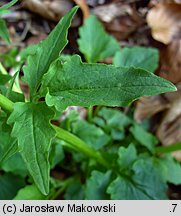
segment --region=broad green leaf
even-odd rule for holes
[[[137,47],[129,48],[125,48],[118,52],[116,54],[113,61],[115,66],[130,67],[132,66],[136,68],[141,68],[150,72],[154,73],[158,66],[159,54],[157,49],[151,48],[139,47],[135,46]]]
[[[0,178],[0,200],[9,200],[13,199],[16,195],[19,189],[20,189],[25,186],[25,184],[23,178],[15,175],[9,174],[4,174],[6,175],[1,175]]]
[[[28,185],[18,191],[17,195],[14,198],[14,200],[44,200],[46,198],[38,189],[35,185]]]
[[[19,1],[17,0],[12,0],[12,1],[0,7],[0,11],[9,9],[11,7]]]
[[[102,129],[97,127],[93,124],[91,124],[83,120],[81,120],[76,122],[72,124],[73,129],[72,132],[87,143],[89,145],[93,148],[97,150],[101,148],[106,145],[110,141],[110,137],[106,134],[104,132]]]
[[[35,54],[33,55],[29,55],[28,60],[28,66],[24,66],[23,71],[24,69],[24,81],[27,82],[30,88],[33,95],[35,94],[40,84],[41,80],[43,76],[48,70],[51,63],[56,59],[57,59],[60,53],[66,45],[68,42],[67,38],[68,28],[70,27],[71,21],[78,8],[79,7],[75,7],[63,17],[54,29],[47,38],[43,41],[36,47],[37,49]]]
[[[134,174],[132,177],[126,177],[128,178],[121,176],[117,177],[109,186],[107,190],[107,191],[111,196],[112,199],[125,200],[152,200],[167,199],[166,193],[167,187],[167,186],[160,173],[156,163],[151,159],[146,160],[142,159],[140,159],[134,163],[133,168],[132,167]]]
[[[57,110],[62,111],[68,106],[74,105],[75,106],[83,106],[87,107],[96,105],[117,106],[125,106],[129,104],[136,99],[142,96],[150,96],[162,93],[176,90],[176,88],[173,84],[168,81],[154,75],[141,69],[116,67],[112,65],[96,64],[90,64],[82,63],[79,56],[75,55],[68,61],[62,65],[60,61],[56,61],[50,68],[49,72],[44,76],[44,88],[48,88],[48,93],[46,96],[46,102],[48,106],[55,106]]]
[[[91,173],[91,177],[88,179],[87,180],[85,190],[85,198],[89,200],[104,200],[109,199],[109,195],[106,192],[107,187],[109,183],[111,176],[112,171],[108,171],[105,173],[100,172],[95,170]]]
[[[4,20],[0,18],[0,37],[4,38],[2,39],[4,40],[8,43],[10,43],[10,40],[8,30],[6,24]]]
[[[78,41],[79,48],[80,50],[84,55],[88,63],[95,63],[99,61],[103,60],[114,55],[120,48],[120,47],[117,41],[111,36],[106,33],[102,25],[95,16],[91,15],[90,17],[85,20],[85,22],[83,26],[79,28],[79,32],[80,38]]]
[[[25,164],[20,154],[21,153],[17,153],[15,154],[3,163],[1,165],[1,169],[5,171],[6,172],[10,172],[21,176],[24,177],[28,175],[28,172]]]
[[[158,139],[153,135],[145,130],[144,129],[144,128],[137,124],[134,124],[130,129],[130,131],[133,135],[136,140],[142,145],[144,146],[153,153],[154,153],[154,148],[157,143],[158,145]]]
[[[36,104],[30,103],[16,103],[14,106],[14,110],[8,119],[8,123],[10,124],[14,123],[12,132],[12,136],[17,138],[20,152],[25,162],[29,172],[33,178],[36,184],[40,191],[44,194],[48,194],[49,188],[49,175],[50,167],[48,159],[49,157],[50,141],[55,135],[55,133],[49,122],[54,116],[54,112],[45,105],[45,103],[40,103]]]
[[[123,147],[120,147],[118,153],[118,163],[120,167],[121,171],[123,169],[130,169],[133,163],[137,158],[137,152],[135,146],[132,144],[130,144],[127,148]]]

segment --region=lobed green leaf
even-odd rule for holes
[[[90,64],[82,63],[79,56],[75,55],[70,60],[63,64],[59,61],[54,62],[50,68],[49,72],[44,76],[43,87],[48,89],[48,93],[46,96],[46,102],[48,106],[55,106],[57,110],[62,111],[68,106],[74,105],[75,106],[83,106],[87,107],[96,105],[117,106],[127,106],[133,101],[137,99],[142,96],[150,96],[176,90],[176,87],[170,82],[141,69],[129,68],[116,67],[112,65],[96,64]]]
[[[154,153],[154,148],[159,142],[157,138],[153,135],[145,130],[144,129],[144,128],[139,125],[135,123],[129,130],[137,141],[143,146],[144,146],[153,153]]]
[[[120,147],[118,153],[118,163],[121,169],[128,169],[128,168],[130,169],[133,163],[137,158],[137,152],[135,146],[132,144],[130,144],[127,148],[123,147]]]
[[[25,162],[28,170],[35,182],[40,191],[44,194],[48,194],[49,190],[49,175],[50,167],[48,159],[49,157],[50,143],[51,139],[55,136],[55,132],[51,126],[49,122],[54,116],[54,112],[47,107],[45,103],[40,103],[36,104],[30,103],[20,103],[22,102],[14,104],[14,110],[8,119],[8,123],[10,124],[14,123],[12,134],[13,137],[17,138],[20,151],[21,155]]]
[[[166,191],[167,187],[166,183],[161,174],[157,164],[154,159],[148,158],[146,159],[148,160],[142,159],[140,159],[136,161],[133,165],[132,170],[134,172],[133,176],[125,177],[127,176],[118,176],[109,186],[107,190],[107,192],[111,195],[111,199],[126,200],[154,200],[167,199]]]
[[[112,172],[110,170],[105,173],[103,173],[95,170],[91,172],[91,177],[88,179],[87,180],[85,188],[85,198],[89,200],[104,200],[109,199],[109,195],[106,193],[106,189],[109,183],[111,176]]]
[[[79,48],[80,50],[84,55],[88,63],[95,63],[102,60],[106,59],[108,57],[112,57],[120,48],[120,47],[117,41],[113,37],[106,33],[102,25],[95,16],[91,15],[90,17],[85,20],[85,22],[83,26],[79,28],[79,32],[80,38],[78,41]]]

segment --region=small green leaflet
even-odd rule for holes
[[[5,42],[10,43],[10,40],[8,30],[6,24],[4,20],[0,18],[0,37],[2,37],[4,41],[7,41]]]
[[[87,143],[91,147],[97,150],[102,148],[104,146],[110,141],[110,137],[106,134],[104,132],[102,129],[97,127],[93,124],[88,123],[87,121],[81,120],[74,123],[73,122],[72,128],[73,128],[72,132]]]
[[[144,129],[144,128],[139,125],[135,123],[134,123],[132,127],[129,130],[133,135],[136,140],[143,146],[144,146],[153,153],[154,153],[154,148],[159,142],[157,138],[153,135],[145,130]]]
[[[14,104],[14,110],[8,119],[8,123],[10,124],[14,123],[12,132],[12,136],[17,138],[20,152],[25,162],[29,172],[33,178],[37,186],[42,193],[46,195],[49,191],[49,175],[50,167],[48,159],[49,158],[50,140],[55,136],[55,132],[51,126],[49,122],[54,116],[54,112],[47,107],[45,103],[31,104],[33,103],[20,103],[22,102]]]
[[[133,163],[137,158],[137,152],[135,146],[132,144],[130,144],[127,148],[123,147],[120,147],[118,153],[118,161],[117,161],[119,165],[121,171],[123,169],[128,169],[128,168],[130,169]]]
[[[60,61],[57,60],[50,68],[49,72],[44,76],[44,80],[43,87],[48,89],[48,93],[46,96],[46,102],[48,106],[55,106],[57,110],[62,111],[68,106],[74,105],[75,106],[83,106],[87,107],[96,105],[117,106],[125,106],[129,104],[136,99],[142,96],[150,96],[162,93],[176,90],[176,87],[170,82],[141,69],[116,67],[112,65],[96,64],[92,64],[82,63],[79,56],[75,55],[68,61],[62,65]]]
[[[168,182],[176,185],[181,184],[181,164],[175,159],[170,155],[166,155],[166,156],[161,158],[158,162],[162,165],[162,170],[165,170],[164,175],[165,180]]]
[[[43,41],[36,47],[37,49],[36,53],[33,54],[35,55],[30,55],[28,58],[28,66],[24,66],[23,71],[24,69],[24,81],[28,83],[29,87],[30,87],[32,96],[35,94],[38,88],[40,83],[43,76],[48,70],[51,63],[56,59],[57,59],[60,53],[66,45],[68,42],[67,38],[68,30],[69,26],[70,28],[71,21],[78,8],[77,6],[76,6],[62,18],[55,28],[45,40]]]
[[[83,26],[79,28],[79,32],[80,38],[78,41],[79,48],[80,50],[84,55],[88,63],[95,63],[102,60],[106,59],[108,57],[112,57],[120,48],[120,47],[117,41],[111,36],[106,33],[102,25],[97,19],[95,16],[91,15],[90,17],[86,19],[84,24]]]
[[[125,128],[129,125],[130,125],[132,121],[122,112],[111,108],[107,108],[103,107],[98,113],[98,116],[94,118],[94,122],[101,127],[108,133],[110,134],[113,140],[123,140],[125,137]]]
[[[92,170],[91,176],[88,180],[87,178],[85,189],[85,198],[89,200],[104,200],[109,199],[109,195],[106,192],[106,190],[107,188],[111,177],[112,171],[110,171],[110,170],[105,173],[104,173],[94,170],[93,172]]]
[[[151,158],[147,158],[146,160],[144,159],[140,159],[136,161],[133,165],[132,170],[134,172],[133,176],[125,177],[127,176],[118,176],[109,186],[107,190],[107,192],[111,195],[111,199],[122,200],[158,200],[167,199],[166,192],[167,186],[165,180],[164,180],[160,171],[156,162],[155,164],[155,160]]]
[[[141,68],[148,71],[152,73],[156,70],[158,66],[159,54],[157,49],[152,48],[136,47],[136,46],[132,48],[125,48],[118,52],[116,54],[113,60],[114,64],[114,65],[124,67],[130,67],[132,66],[136,68]]]

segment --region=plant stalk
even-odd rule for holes
[[[14,103],[6,97],[1,94],[0,95],[0,107],[5,111],[12,112],[13,111],[13,107]]]
[[[102,156],[100,152],[95,150],[92,148],[82,140],[73,134],[65,130],[54,125],[52,125],[55,130],[58,133],[56,134],[57,138],[58,138],[65,141],[66,142],[68,142],[68,145],[67,145],[69,148],[69,144],[75,149],[76,149],[91,158],[92,158],[96,159],[98,162],[107,168],[110,168],[110,166],[107,162]]]
[[[181,142],[178,143],[177,143],[167,146],[160,146],[155,148],[155,153],[159,154],[168,153],[181,150]]]

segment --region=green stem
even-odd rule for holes
[[[67,148],[70,145],[74,148],[91,158],[93,158],[97,160],[97,162],[98,162],[107,168],[111,167],[110,166],[105,159],[104,159],[99,151],[96,151],[90,147],[82,140],[73,134],[65,130],[54,125],[53,126],[53,127],[57,133],[57,138],[58,138],[65,141],[65,142],[68,142]],[[64,144],[66,147],[66,143]]]
[[[67,146],[71,146],[89,157],[92,158],[96,159],[98,162],[107,168],[109,167],[109,165],[105,159],[102,156],[100,152],[96,151],[90,147],[83,141],[79,138],[67,131],[54,125],[52,125],[55,130],[57,133],[57,138],[63,140],[69,144]],[[13,105],[14,103],[7,98],[1,94],[0,95],[0,107],[2,107],[5,111],[12,112],[13,110]],[[66,145],[66,143],[64,144]]]
[[[174,144],[167,146],[156,147],[155,149],[155,153],[159,154],[164,153],[168,153],[181,150],[181,143],[177,143],[175,144]]]
[[[0,107],[4,110],[10,112],[14,111],[13,110],[13,105],[14,103],[6,97],[1,94],[0,95]]]
[[[91,122],[93,117],[93,106],[89,106],[91,107],[88,107],[88,121]]]

